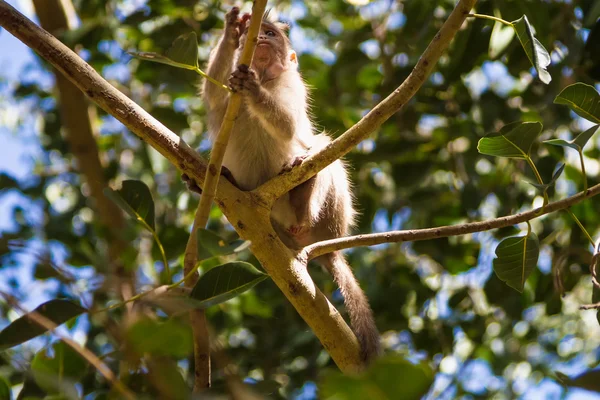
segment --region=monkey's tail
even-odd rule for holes
[[[361,348],[361,354],[363,361],[367,362],[378,356],[381,352],[380,337],[374,319],[373,314],[366,297],[355,278],[348,264],[340,252],[335,252],[322,256],[320,260],[330,273],[338,286],[344,298],[344,303],[349,314],[352,329],[357,337]]]

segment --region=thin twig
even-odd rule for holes
[[[186,246],[184,260],[184,274],[189,277],[197,262],[197,229],[207,226],[211,206],[215,197],[223,160],[230,135],[241,106],[242,98],[240,93],[231,93],[225,115],[211,152],[208,170],[202,190],[202,194],[188,241]],[[195,370],[194,393],[210,386],[210,345],[206,318],[204,310],[191,310],[190,315],[194,332],[194,348]],[[251,65],[253,56],[257,43],[257,39],[266,5],[266,0],[257,0],[253,4],[250,24],[245,44],[238,64]],[[194,273],[185,283],[187,287],[193,287],[198,279]]]
[[[579,307],[580,310],[587,310],[596,309],[600,309],[600,302],[596,303],[590,304],[584,304],[580,306]]]
[[[413,230],[395,231],[380,233],[359,235],[318,242],[304,248],[303,253],[309,259],[335,251],[353,247],[368,246],[387,243],[418,241],[461,235],[490,230],[509,226],[528,221],[549,213],[565,209],[586,199],[600,194],[600,183],[590,188],[585,192],[581,192],[575,195],[546,205],[542,207],[510,216],[506,216],[490,220],[456,225]]]
[[[570,216],[573,219],[584,234],[592,246],[596,245],[595,244],[593,239],[583,225],[576,216],[570,209],[566,209],[567,212]]]
[[[2,295],[11,306],[17,309],[29,318],[35,323],[54,334],[68,345],[85,359],[105,377],[117,391],[127,399],[135,400],[135,396],[122,382],[118,380],[112,370],[93,353],[70,338],[55,331],[58,326],[52,321],[43,315],[35,311],[28,312],[22,307],[14,297],[7,293],[1,293]]]
[[[512,23],[502,19],[493,16],[482,14],[478,14],[474,13],[476,14],[469,14],[469,17],[482,19],[486,19],[501,23],[507,26],[514,27]]]

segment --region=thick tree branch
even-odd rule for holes
[[[302,183],[333,162],[346,154],[383,124],[389,118],[398,111],[412,98],[429,76],[440,57],[448,47],[450,42],[462,25],[477,0],[460,0],[457,5],[425,51],[411,73],[401,85],[375,107],[357,123],[319,152],[310,156],[298,167],[267,182],[255,190],[257,193],[271,203],[294,187]]]
[[[297,260],[294,255],[281,241],[271,227],[269,216],[270,209],[264,200],[251,193],[239,191],[225,179],[218,182],[216,201],[241,237],[251,241],[254,254],[277,285],[311,328],[342,371],[351,373],[362,366],[357,339],[339,313],[315,285],[308,273],[305,260]],[[109,84],[86,63],[55,38],[37,26],[4,1],[0,0],[0,25],[46,59],[103,109],[123,123],[134,133],[146,141],[183,172],[200,184],[204,181],[207,166],[196,153],[178,137],[157,121],[132,101]]]
[[[484,221],[468,223],[458,225],[402,231],[393,231],[381,233],[360,235],[318,242],[303,248],[303,256],[310,260],[320,255],[339,250],[349,248],[387,243],[418,241],[461,235],[506,227],[534,219],[553,212],[565,209],[586,199],[600,194],[600,183],[585,191],[561,200],[547,204],[546,206],[517,214]]]

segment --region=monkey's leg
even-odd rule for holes
[[[296,215],[297,221],[307,221],[309,217],[310,207],[310,200],[316,184],[317,176],[313,176],[313,177],[296,187],[292,189],[289,193],[290,203],[294,210]]]
[[[190,177],[185,174],[182,174],[182,179],[190,191],[200,194],[202,194],[202,189]],[[224,177],[228,180],[235,186],[239,188],[238,184],[230,170],[222,165],[221,173],[220,175]]]
[[[315,185],[317,176],[316,175],[289,191],[290,204],[295,211],[297,221],[307,221],[310,209],[310,201]],[[301,164],[308,155],[307,153],[303,155],[293,157],[295,158],[290,163],[286,163],[279,174],[291,171],[295,167]]]

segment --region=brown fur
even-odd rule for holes
[[[230,170],[239,187],[245,190],[252,190],[279,174],[283,167],[297,157],[326,146],[330,140],[326,134],[315,135],[308,111],[306,86],[297,70],[297,60],[282,26],[268,21],[263,22],[252,67],[241,66],[234,68],[245,39],[247,16],[239,17],[239,10],[235,7],[227,14],[225,30],[216,48],[211,54],[207,70],[208,75],[220,81],[228,79],[231,87],[243,95],[244,105],[240,111],[225,154],[223,165]],[[308,181],[293,189],[275,202],[271,217],[274,227],[288,247],[298,249],[311,243],[347,235],[355,216],[347,173],[342,162],[337,160]],[[368,360],[380,353],[379,335],[367,299],[357,282],[349,266],[339,251],[319,257],[317,261],[329,270],[343,295],[353,328],[360,342],[363,358]],[[222,89],[205,80],[202,94],[208,110],[208,131],[213,141],[224,117],[228,99]]]

